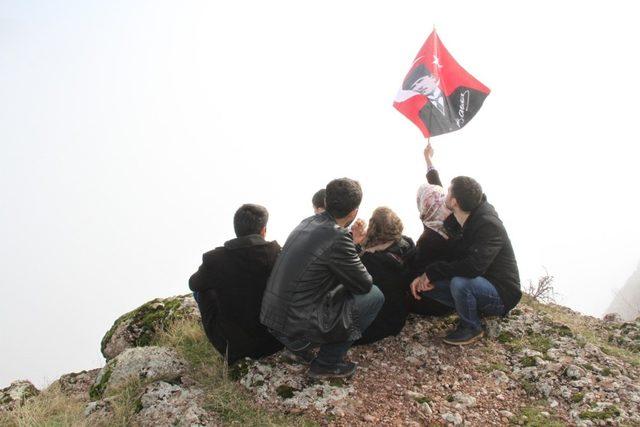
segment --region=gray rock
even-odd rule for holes
[[[507,418],[507,419],[511,419],[515,417],[515,413],[514,415],[512,412],[505,410],[504,410],[499,411],[499,412],[501,416]]]
[[[465,394],[461,392],[456,392],[453,396],[454,401],[466,407],[472,407],[476,405],[476,398],[472,396]]]
[[[147,385],[140,399],[141,410],[135,415],[135,424],[142,426],[156,426],[160,425],[175,426],[206,426],[214,424],[214,418],[201,407],[203,392],[193,388],[187,388],[161,381]]]
[[[30,382],[25,380],[13,381],[8,387],[0,390],[0,410],[10,410],[23,404],[27,400],[39,394],[39,390]]]
[[[451,424],[455,426],[461,425],[463,423],[463,419],[461,415],[457,413],[454,413],[448,412],[444,414],[443,413],[442,417],[446,422]]]
[[[103,338],[101,344],[101,350],[106,360],[110,360],[129,348],[136,347],[142,347],[150,345],[155,335],[160,331],[164,330],[177,320],[186,319],[199,319],[200,315],[197,305],[191,294],[161,299],[155,299],[118,318]]]
[[[583,369],[577,366],[573,365],[568,365],[565,372],[566,376],[572,379],[579,379],[583,377],[585,373]]]
[[[172,381],[180,379],[186,370],[186,363],[173,349],[162,347],[142,347],[128,349],[107,363],[97,376],[90,390],[90,396],[92,400],[98,400],[112,391],[122,386],[131,379],[137,379],[147,382],[158,380]]]
[[[495,370],[491,372],[491,377],[495,380],[496,384],[507,383],[509,382],[509,378],[506,374],[505,372],[499,370]]]
[[[66,374],[62,376],[49,387],[54,387],[58,386],[64,395],[81,400],[85,400],[89,398],[89,391],[101,369],[97,368],[92,370]]]

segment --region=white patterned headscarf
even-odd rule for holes
[[[449,239],[444,228],[443,221],[452,213],[445,207],[445,200],[446,196],[443,187],[430,184],[424,184],[419,187],[417,194],[417,204],[420,214],[420,218],[425,227],[429,228],[438,233],[446,239]]]

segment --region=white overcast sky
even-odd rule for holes
[[[202,253],[233,237],[232,215],[241,203],[263,203],[271,213],[268,237],[283,243],[289,231],[311,212],[310,196],[334,177],[348,176],[360,180],[365,194],[361,212],[364,219],[379,205],[388,205],[403,217],[407,234],[416,238],[421,231],[414,194],[424,178],[423,139],[416,127],[392,108],[392,100],[413,59],[434,25],[454,58],[493,91],[476,117],[462,131],[434,138],[437,165],[445,181],[462,174],[476,177],[504,220],[517,253],[524,284],[547,270],[554,275],[563,305],[599,316],[640,260],[638,130],[640,61],[637,52],[640,34],[633,2],[517,2],[233,1],[1,1],[0,10],[0,388],[16,378],[29,378],[41,386],[67,372],[101,366],[99,340],[118,316],[152,298],[187,293],[187,278],[197,269]]]

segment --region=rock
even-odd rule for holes
[[[418,343],[412,342],[406,349],[408,357],[413,357],[419,359],[426,355],[427,355],[428,351],[424,346]]]
[[[494,318],[489,318],[485,320],[485,329],[487,336],[491,339],[496,339],[499,335],[501,331],[501,328],[500,323],[501,325],[500,319],[493,317]]]
[[[498,413],[503,417],[509,419],[511,419],[515,417],[515,414],[507,410],[502,410]]]
[[[583,369],[578,367],[579,366],[572,365],[568,365],[565,371],[566,376],[572,379],[579,379],[583,377],[585,373]]]
[[[617,313],[608,313],[603,316],[603,320],[606,322],[612,323],[610,322],[622,323],[623,320],[621,316]]]
[[[420,406],[424,412],[428,415],[432,415],[433,413],[433,411],[431,407],[427,402],[424,402],[420,404]]]
[[[305,366],[297,365],[291,365],[277,362],[273,365],[267,364],[260,361],[249,361],[246,366],[246,370],[240,378],[240,383],[246,388],[253,392],[258,402],[288,411],[294,408],[305,410],[312,408],[321,413],[335,412],[335,406],[346,400],[354,391],[353,386],[341,380],[325,382],[312,382],[307,378]]]
[[[454,425],[455,426],[461,425],[463,422],[462,416],[460,415],[461,414],[448,412],[444,414],[443,413],[442,417],[446,422]]]
[[[11,410],[23,404],[27,400],[39,394],[39,390],[30,382],[25,380],[13,381],[8,387],[0,390],[0,411],[5,410]]]
[[[58,386],[64,395],[80,400],[85,400],[89,398],[89,391],[101,369],[97,368],[92,370],[66,374],[62,376],[51,385],[51,387]]]
[[[109,418],[113,415],[113,402],[114,398],[106,398],[101,400],[88,403],[84,410],[84,415],[87,419],[90,425],[93,424],[98,424],[107,423]]]
[[[110,360],[129,348],[147,346],[151,344],[154,337],[159,331],[166,330],[174,321],[182,319],[199,319],[200,315],[197,305],[191,294],[161,299],[155,299],[118,318],[103,338],[101,344],[101,351],[106,360]]]
[[[423,365],[424,362],[421,360],[417,358],[412,356],[409,356],[404,359],[412,366],[418,367],[422,365]]]
[[[184,426],[204,426],[211,425],[214,421],[213,417],[202,408],[201,404],[203,393],[199,390],[168,383],[163,380],[147,385],[140,399],[139,411],[136,415],[134,420],[137,425],[150,427],[159,425]]]
[[[545,397],[548,397],[551,393],[553,389],[553,385],[547,382],[541,382],[536,385],[536,389],[540,392],[539,393]]]
[[[377,419],[371,415],[368,414],[363,417],[364,422],[373,423],[377,421]]]
[[[472,396],[460,392],[456,392],[453,396],[454,401],[457,402],[466,407],[471,407],[476,405],[476,398]]]
[[[100,371],[90,389],[90,399],[95,400],[100,399],[110,392],[122,386],[133,378],[148,382],[159,380],[171,381],[180,379],[186,370],[186,362],[179,357],[175,350],[164,347],[142,347],[128,349],[107,363]]]
[[[491,372],[491,376],[494,380],[496,384],[507,383],[509,382],[509,377],[503,371],[497,370],[495,370]]]

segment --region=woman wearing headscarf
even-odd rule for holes
[[[405,260],[408,253],[414,249],[414,242],[409,238],[402,235],[403,225],[399,217],[390,209],[386,207],[379,207],[373,213],[368,225],[362,247],[361,259],[373,279],[373,283],[377,285],[385,296],[385,302],[376,319],[365,331],[362,337],[356,344],[367,344],[392,335],[397,335],[403,327],[408,314],[407,299],[407,290],[413,278],[409,273]]]
[[[415,250],[407,257],[412,279],[423,273],[425,267],[433,262],[447,259],[449,254],[449,238],[446,233],[443,222],[451,213],[445,205],[446,193],[442,186],[439,175],[432,163],[433,149],[429,143],[424,151],[424,155],[428,170],[426,177],[428,182],[420,186],[417,193],[417,205],[423,226],[423,232],[416,244]],[[454,310],[434,300],[425,297],[418,301],[409,295],[408,302],[410,312],[426,315],[432,315],[437,316],[451,314]]]

